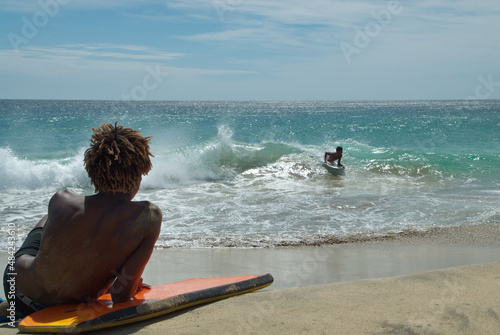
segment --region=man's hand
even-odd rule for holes
[[[151,289],[151,286],[143,282],[143,278],[141,277],[138,284],[137,288],[137,292],[138,292],[144,289]]]

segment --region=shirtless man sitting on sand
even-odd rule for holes
[[[67,190],[58,191],[50,200],[47,215],[39,221],[15,256],[15,271],[7,268],[4,275],[4,289],[9,300],[14,300],[16,312],[25,316],[45,307],[62,304],[92,301],[109,290],[114,302],[130,300],[143,285],[141,277],[159,235],[162,218],[161,210],[155,205],[147,201],[132,201],[139,189],[142,178],[151,168],[149,145],[150,137],[144,137],[137,131],[112,124],[103,124],[97,129],[93,129],[90,147],[86,150],[84,159],[85,167],[97,193],[90,196],[82,196]],[[16,297],[9,297],[9,273],[15,273]]]
[[[338,166],[342,167],[341,161],[343,149],[340,145],[336,148],[336,152],[325,152],[324,159],[325,163],[329,162],[330,164],[334,162],[336,160],[338,160]]]

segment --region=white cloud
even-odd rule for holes
[[[470,0],[412,1],[339,1],[313,0],[305,2],[300,0],[277,0],[273,1],[259,0],[243,0],[241,1],[220,1],[223,5],[223,20],[211,30],[184,36],[187,40],[199,42],[230,42],[236,45],[251,45],[272,50],[285,47],[299,47],[314,53],[321,52],[325,54],[338,49],[339,43],[352,41],[357,31],[364,30],[366,26],[377,22],[389,13],[389,24],[381,28],[384,39],[393,38],[394,43],[404,44],[392,47],[387,42],[388,52],[392,53],[394,49],[403,47],[411,49],[416,40],[420,46],[429,50],[455,43],[453,39],[459,39],[463,36],[476,35],[475,41],[467,40],[481,54],[481,49],[489,47],[485,41],[495,41],[500,31],[500,7],[497,0],[489,0],[474,2]],[[190,13],[202,12],[206,14],[211,11],[213,15],[213,21],[217,21],[217,11],[212,0],[200,0],[182,1],[169,1],[168,6],[186,10]],[[461,48],[467,53],[469,49],[465,45]],[[392,8],[397,8],[396,12],[389,12]]]
[[[382,10],[390,6],[396,5],[404,8],[409,14],[424,20],[430,19],[442,22],[448,18],[464,18],[476,16],[485,16],[498,15],[500,9],[497,0],[484,0],[480,1],[466,0],[439,0],[405,1],[339,0],[312,0],[308,1],[298,0],[243,0],[237,1],[219,0],[172,0],[167,3],[168,7],[186,10],[190,12],[213,12],[213,18],[217,19],[217,12],[222,12],[222,18],[233,24],[239,22],[243,25],[247,19],[293,25],[320,25],[336,27],[348,27],[370,17],[370,12]]]
[[[139,61],[166,61],[178,58],[182,58],[188,56],[188,54],[176,52],[171,52],[160,50],[154,47],[129,44],[101,43],[77,44],[63,44],[56,46],[35,46],[26,38],[13,33],[7,34],[8,40],[11,42],[11,46],[19,57],[41,58],[60,57],[62,56],[82,59],[99,58],[104,58],[127,59]],[[23,44],[29,44],[24,47]]]
[[[201,33],[185,37],[186,40],[201,42],[236,42],[240,45],[253,45],[255,44],[264,45],[269,48],[273,48],[286,46],[303,47],[309,43],[304,43],[302,36],[290,34],[290,32],[278,27],[268,28],[270,27],[263,27],[259,28],[245,28],[215,32]]]
[[[76,44],[51,47],[29,46],[16,52],[12,50],[0,50],[0,57],[2,61],[2,71],[47,76],[52,76],[68,74],[68,71],[79,73],[84,76],[93,71],[101,71],[105,74],[110,72],[125,73],[144,72],[145,66],[153,64],[159,65],[167,71],[179,74],[191,76],[202,75],[235,75],[248,74],[253,72],[238,70],[212,69],[174,67],[168,65],[168,60],[185,56],[185,54],[164,52],[148,47],[133,45],[101,44]]]
[[[149,47],[133,45],[125,45],[106,43],[107,44],[102,43],[98,44],[70,44],[62,45],[58,48],[50,48],[34,47],[25,49],[28,51],[36,51],[49,54],[69,55],[82,58],[90,58],[92,57],[105,58],[128,59],[140,61],[164,61],[187,56],[187,54],[162,51]]]

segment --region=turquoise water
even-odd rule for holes
[[[45,213],[51,195],[59,189],[68,187],[81,194],[91,194],[93,190],[83,167],[83,152],[88,146],[92,128],[106,121],[138,129],[146,136],[152,136],[153,170],[145,177],[137,199],[153,201],[162,209],[164,216],[158,247],[264,246],[329,243],[339,237],[380,235],[407,230],[425,230],[429,227],[500,223],[500,101],[330,102],[145,102],[0,100],[0,217],[2,224],[0,249],[4,250],[9,227],[15,227],[20,244],[24,236]],[[324,151],[333,150],[338,145],[344,146],[345,175],[332,176],[321,165]]]

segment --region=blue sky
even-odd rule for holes
[[[217,100],[383,100],[500,98],[500,2],[496,0],[425,0],[419,1],[329,0],[178,0],[168,1],[24,0],[0,0],[0,99]]]

